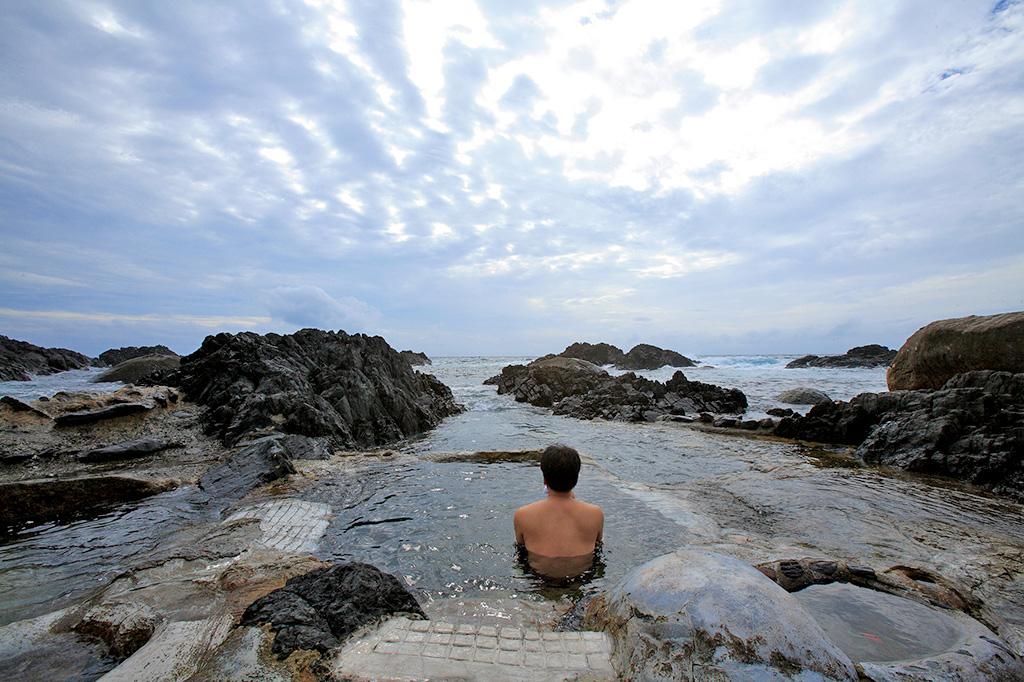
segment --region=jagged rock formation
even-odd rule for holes
[[[93,382],[109,382],[142,383],[158,374],[164,374],[179,369],[181,359],[177,356],[154,354],[135,357],[124,361],[99,375]]]
[[[408,361],[410,365],[416,366],[427,365],[432,365],[432,361],[425,353],[412,351],[413,350],[403,350],[398,353]]]
[[[883,367],[888,366],[896,356],[896,351],[878,344],[870,344],[849,349],[844,355],[828,356],[806,355],[789,362],[785,368],[821,367],[856,368]]]
[[[249,432],[270,430],[326,438],[339,447],[372,446],[387,443],[434,428],[444,417],[461,412],[449,388],[431,375],[417,372],[380,337],[307,329],[288,335],[244,333],[207,336],[199,350],[181,359],[181,370],[169,381],[183,388],[189,399],[207,407],[204,419],[208,432],[217,435],[227,444],[236,443]]]
[[[856,455],[867,462],[896,466],[910,471],[951,476],[961,481],[986,487],[1024,501],[1024,373],[977,371],[954,376],[939,390],[921,390],[859,395],[848,402],[837,401],[817,404],[803,418],[799,415],[782,419],[776,427],[775,435],[813,441],[856,446]]]
[[[30,343],[13,339],[0,335],[0,381],[29,381],[32,374],[46,375],[68,370],[88,367],[92,362],[90,358],[80,353],[62,348],[43,348]]]
[[[548,357],[562,357],[579,359],[598,365],[612,365],[619,369],[632,370],[644,370],[657,369],[664,366],[683,367],[694,367],[695,363],[679,353],[647,344],[637,344],[627,354],[616,346],[605,343],[592,344],[584,342],[576,342],[567,347],[564,351],[556,356],[544,356]]]
[[[582,419],[602,418],[620,421],[654,421],[665,415],[684,415],[702,412],[741,412],[747,407],[746,397],[740,391],[687,380],[680,371],[665,383],[649,380],[631,373],[614,377],[592,363],[573,358],[552,357],[537,360],[527,365],[509,365],[502,369],[502,374],[487,381],[497,385],[499,394],[512,394],[516,400],[543,407],[551,407],[555,413]]]
[[[661,348],[647,344],[638,344],[627,352],[623,360],[616,365],[619,369],[634,370],[657,369],[664,366],[681,367],[692,367],[696,366],[692,360],[674,351]]]
[[[955,374],[977,370],[994,370],[1024,373],[1024,311],[988,316],[972,316],[933,322],[914,333],[901,347],[887,374],[887,382],[890,390],[940,388]]]
[[[275,633],[272,651],[282,659],[297,649],[314,650],[324,652],[336,647],[359,628],[392,614],[403,614],[415,618],[426,618],[419,604],[394,576],[384,573],[372,565],[361,563],[348,563],[317,570],[289,579],[285,586],[257,600],[246,609],[241,620],[242,625],[270,624]]]
[[[153,355],[158,355],[174,357],[180,357],[180,355],[163,345],[157,345],[153,346],[145,346],[139,347],[131,346],[114,349],[109,349],[100,354],[97,358],[100,364],[112,367],[128,360],[144,356]]]

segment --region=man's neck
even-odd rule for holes
[[[554,500],[567,501],[573,499],[573,495],[571,490],[565,492],[555,491],[549,488],[548,487],[547,494],[549,499]]]

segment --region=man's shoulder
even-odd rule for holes
[[[593,504],[581,501],[582,500],[576,500],[577,503],[587,514],[595,516],[603,516],[603,511],[599,505]]]
[[[542,507],[543,500],[540,500],[524,505],[518,508],[515,512],[516,516],[527,515],[531,514],[537,510]]]

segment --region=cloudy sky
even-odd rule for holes
[[[667,0],[402,0],[207,2],[3,1],[0,18],[0,334],[96,353],[110,346],[161,342],[188,353],[215,330],[291,331],[306,326],[383,334],[394,346],[438,354],[540,354],[578,340],[655,343],[689,353],[832,352],[870,341],[897,345],[931,319],[1024,309],[1024,3],[1017,0],[825,1]]]

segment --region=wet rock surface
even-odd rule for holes
[[[830,356],[806,355],[789,362],[785,367],[792,368],[818,367],[837,368],[854,368],[885,367],[890,365],[898,352],[878,344],[871,344],[852,348],[842,355]]]
[[[46,348],[0,335],[0,381],[26,381],[31,379],[31,375],[45,375],[68,370],[88,367],[93,363],[88,356],[63,348]]]
[[[489,380],[497,385],[499,394],[511,394],[517,401],[550,408],[557,414],[583,419],[601,418],[622,421],[655,421],[665,415],[690,415],[702,412],[740,412],[746,408],[746,398],[741,391],[688,380],[680,371],[665,383],[649,380],[631,373],[614,377],[592,363],[574,358],[551,357],[534,361],[527,365],[512,365],[505,367],[500,375]]]
[[[337,646],[360,627],[394,614],[425,618],[423,611],[414,597],[393,577],[368,564],[350,563],[313,571],[291,579],[281,588],[256,601],[247,608],[241,619],[241,625],[269,624],[275,633],[273,652],[282,658],[299,649],[324,652]]]
[[[288,450],[279,438],[264,438],[236,449],[222,462],[203,474],[199,481],[199,487],[217,503],[226,503],[237,500],[252,490],[259,486],[295,472]]]
[[[175,381],[191,399],[209,408],[203,418],[209,433],[215,434],[227,444],[237,443],[246,433],[271,428],[287,433],[326,438],[339,447],[379,445],[428,430],[445,418],[461,411],[448,388],[431,375],[416,372],[383,338],[307,329],[288,335],[244,333],[208,336],[199,350],[183,359]]]
[[[988,316],[973,316],[932,322],[914,333],[900,349],[887,374],[889,390],[939,389],[956,374],[980,370],[993,370],[1017,373],[1024,372],[1024,311]]]
[[[923,390],[860,395],[847,402],[838,401],[815,405],[806,415],[783,418],[775,428],[775,435],[812,441],[856,446],[855,455],[869,463],[889,465],[916,472],[951,476],[960,481],[986,487],[1019,500],[1024,499],[1024,383],[1024,373],[981,371],[956,375],[937,391]]]
[[[619,677],[627,679],[693,679],[696,670],[708,679],[776,679],[818,675],[828,680],[858,680],[854,664],[830,640],[798,601],[750,565],[732,557],[701,550],[682,550],[657,558],[638,567],[588,607],[583,624],[609,632],[617,640],[612,660]]]
[[[175,352],[163,345],[156,345],[154,346],[144,346],[138,347],[134,346],[122,347],[115,349],[109,349],[100,354],[97,359],[102,365],[112,367],[131,359],[151,355],[159,355],[175,357],[179,357],[178,353]]]
[[[181,447],[180,443],[150,438],[144,438],[99,448],[95,448],[75,455],[79,461],[88,462],[106,462],[123,460],[150,455],[174,447]]]
[[[166,373],[178,369],[181,360],[175,355],[151,354],[127,359],[99,375],[94,382],[109,382],[142,383],[160,373]]]

